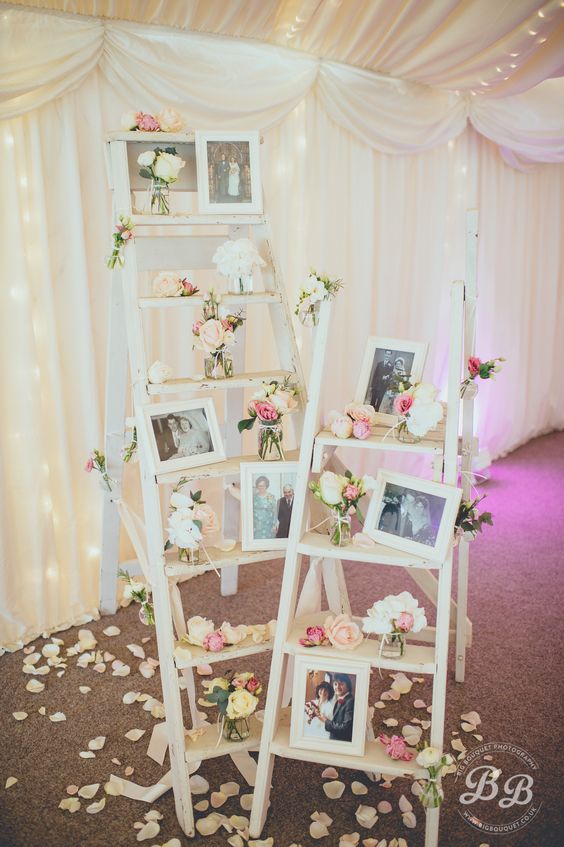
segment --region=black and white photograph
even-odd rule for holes
[[[196,134],[196,150],[198,166],[198,187],[200,212],[224,211],[235,214],[239,212],[262,212],[262,202],[259,169],[259,142],[258,133],[231,132],[231,133],[204,132]]]
[[[365,531],[381,543],[411,552],[415,552],[433,559],[444,558],[450,542],[460,498],[460,489],[389,471],[379,470],[377,480],[377,485],[368,508],[365,523]]]
[[[315,749],[337,749],[355,755],[363,755],[366,720],[366,700],[369,670],[359,663],[320,659],[314,661],[304,657],[296,657],[292,703],[292,733],[294,746],[305,746]]]
[[[284,549],[287,543],[293,509],[297,464],[293,462],[278,462],[270,464],[263,462],[256,463],[242,463],[241,469],[242,550],[277,549]]]
[[[164,472],[185,469],[224,460],[224,451],[212,398],[201,400],[186,401],[166,404],[151,405],[145,409],[157,472]]]
[[[428,345],[423,343],[376,337],[369,337],[365,351],[355,398],[355,402],[371,405],[380,415],[397,417],[393,407],[394,399],[409,385],[421,380]]]

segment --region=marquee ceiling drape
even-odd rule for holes
[[[0,230],[0,349],[3,357],[0,504],[0,645],[18,646],[46,630],[94,615],[98,600],[100,497],[94,481],[81,470],[90,448],[102,445],[108,305],[113,276],[105,269],[112,223],[111,200],[106,181],[102,142],[105,131],[117,128],[123,110],[175,105],[196,128],[262,128],[265,197],[291,302],[310,263],[345,280],[346,288],[335,307],[335,326],[327,357],[331,379],[324,401],[325,410],[350,400],[366,336],[372,333],[431,341],[426,377],[445,385],[449,281],[464,276],[465,209],[480,209],[478,351],[484,356],[506,355],[509,360],[496,384],[482,386],[477,400],[480,441],[495,457],[544,431],[564,426],[562,363],[564,354],[561,239],[564,195],[562,79],[548,79],[512,95],[458,93],[348,65],[354,37],[343,38],[341,54],[316,57],[286,47],[125,22],[50,14],[0,4],[0,169],[2,226]],[[263,17],[235,3],[125,3],[129,9],[216,15],[221,26],[221,8],[233,27],[269,26],[278,40],[274,7],[298,14],[298,4],[265,2]],[[185,373],[191,344],[176,345],[163,324],[153,328],[151,354]],[[451,24],[470,3],[404,4],[400,4],[414,27],[416,6],[440,6]],[[268,350],[268,334],[263,325],[249,326],[249,361]],[[316,3],[308,38],[322,37],[320,15],[342,15],[340,4]],[[508,20],[513,31],[531,4],[515,3],[519,11],[499,15],[491,25],[495,32]],[[444,54],[446,69],[461,61],[461,53],[437,48],[432,61]],[[433,39],[416,51],[431,64]],[[535,163],[529,173],[507,166],[498,151],[520,168]],[[309,333],[298,329],[306,361]],[[117,4],[90,4],[102,12]]]

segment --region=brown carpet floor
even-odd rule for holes
[[[474,623],[474,644],[468,655],[466,684],[455,684],[452,671],[449,679],[445,744],[457,730],[470,750],[480,742],[460,730],[460,714],[474,709],[481,715],[483,741],[509,742],[525,749],[540,764],[532,791],[541,808],[534,821],[514,834],[488,835],[473,828],[461,818],[460,785],[449,777],[441,818],[440,847],[555,847],[564,843],[561,812],[562,624],[560,597],[564,588],[561,534],[563,525],[564,433],[555,433],[533,441],[494,466],[490,480],[484,487],[496,525],[472,545],[469,611]],[[133,781],[153,784],[164,771],[144,754],[155,719],[138,703],[122,705],[122,694],[133,689],[161,698],[159,673],[147,681],[126,646],[152,634],[145,648],[148,656],[157,656],[154,634],[139,623],[136,609],[131,607],[89,626],[102,648],[131,666],[131,674],[124,679],[78,667],[74,656],[63,676],[33,677],[22,673],[23,652],[0,658],[2,735],[0,765],[0,846],[9,847],[106,847],[137,844],[135,824],[152,807],[163,814],[160,834],[144,843],[155,846],[177,836],[183,845],[226,845],[226,832],[191,840],[184,837],[176,821],[171,791],[150,807],[121,797],[109,797],[99,814],[86,814],[87,800],[75,815],[57,808],[69,784],[102,783],[95,799],[103,797],[103,784],[112,772],[123,775],[126,767],[134,767]],[[410,847],[423,845],[424,815],[405,780],[396,780],[388,790],[349,770],[339,773],[347,787],[341,799],[330,802],[322,791],[321,766],[278,760],[274,771],[272,804],[263,837],[273,836],[275,847],[289,847],[294,841],[304,846],[338,847],[341,834],[359,831],[362,839],[404,837]],[[216,576],[212,573],[184,585],[188,614],[204,612],[216,621],[259,622],[276,616],[281,566],[274,564],[241,568],[239,594],[233,598],[220,598]],[[375,598],[413,585],[397,568],[374,569],[349,563],[346,568],[354,613],[362,613]],[[430,703],[431,689],[427,681],[376,714],[376,731],[384,730],[383,718],[427,717],[412,704],[419,697]],[[226,780],[242,781],[229,758],[206,761],[200,770],[215,791]],[[394,808],[369,831],[358,826],[354,814],[359,802],[374,806],[382,799],[390,799]],[[310,814],[316,810],[328,812],[334,820],[328,837],[316,842],[309,835]],[[396,803],[403,792],[413,802],[418,827],[406,829]],[[106,735],[105,747],[89,760],[78,757],[90,739]],[[371,687],[371,703],[390,685],[375,672]],[[270,654],[245,663],[265,679]],[[349,787],[354,778],[370,786],[366,796],[354,798]],[[26,692],[26,682],[35,678],[47,683],[41,694]],[[136,744],[123,737],[134,726],[148,731]],[[237,798],[230,798],[220,812],[243,814]],[[59,633],[67,648],[77,640],[77,629]],[[490,802],[491,817],[510,821],[514,808],[502,814]],[[121,629],[119,637],[107,637],[102,631],[113,623]],[[66,722],[52,723],[47,716],[64,711]],[[19,723],[11,715],[20,710],[30,715]],[[6,791],[3,784],[10,775],[19,781]],[[79,692],[80,684],[92,687],[86,695]]]

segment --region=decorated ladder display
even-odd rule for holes
[[[186,621],[177,582],[208,571],[236,574],[237,566],[282,558],[290,523],[292,489],[299,465],[297,450],[287,449],[287,435],[282,436],[282,418],[291,411],[295,442],[300,441],[307,398],[287,301],[273,253],[269,225],[262,211],[262,196],[258,174],[258,133],[197,134],[133,131],[108,135],[107,141],[108,166],[117,223],[109,265],[121,271],[113,290],[110,334],[105,477],[109,481],[105,504],[103,586],[107,606],[115,602],[119,517],[123,519],[152,592],[152,605],[144,604],[156,625],[172,783],[179,822],[187,835],[195,834],[189,776],[203,759],[229,754],[251,785],[256,767],[247,750],[258,747],[260,725],[255,717],[238,724],[227,712],[222,740],[197,710],[193,672],[196,664],[239,659],[272,649],[273,622],[252,622],[256,625],[225,624],[219,629],[199,615]],[[144,318],[156,314],[180,321],[173,325],[205,355],[205,374],[172,378],[166,364],[148,362]],[[206,531],[215,527],[215,514],[202,497],[200,483],[223,478],[227,490],[241,492],[242,540],[208,548],[205,544]],[[127,384],[125,359],[129,352],[135,431],[144,508],[144,523],[123,500],[121,455]],[[270,370],[245,371],[244,333],[251,311],[267,308],[280,365]],[[214,261],[220,273],[229,278],[229,293],[201,292],[185,273],[210,275]],[[238,534],[238,499],[225,494],[224,537]],[[242,456],[242,440],[254,423],[257,453]],[[180,687],[186,687],[193,728],[185,730]],[[223,395],[224,425],[220,426],[214,398]],[[263,497],[265,482],[279,488],[278,504],[271,493]],[[236,591],[236,578],[223,582],[224,594]],[[259,686],[247,682],[247,693]],[[161,402],[172,394],[174,402]]]
[[[455,282],[451,292],[451,328],[446,419],[438,430],[404,441],[396,438],[396,425],[367,420],[367,405],[352,404],[347,415],[333,421],[332,432],[320,429],[318,408],[323,375],[323,358],[329,326],[329,304],[322,304],[316,342],[315,366],[309,385],[309,400],[302,438],[294,508],[302,518],[292,522],[288,541],[250,825],[251,837],[259,837],[265,823],[274,764],[277,756],[422,781],[421,800],[427,811],[425,847],[437,847],[438,837],[441,773],[450,760],[442,755],[448,656],[454,526],[462,492],[456,487],[458,471],[458,432],[463,343],[464,283]],[[402,737],[375,739],[368,702],[369,673],[374,669],[431,675],[433,684],[430,748],[418,754]],[[430,588],[424,575],[432,570],[437,576],[435,628],[427,627],[423,611],[408,591],[393,597],[377,598],[364,619],[353,618],[338,547],[344,544],[343,557],[366,568],[388,565],[404,568],[422,587]],[[401,450],[426,454],[433,459],[434,481],[380,470],[376,481],[360,477],[360,468],[339,476],[323,470],[332,453],[341,445],[357,449],[359,467],[366,450]],[[418,387],[397,394],[396,409],[408,437],[418,420],[423,430],[444,413],[427,384],[415,405]],[[350,543],[349,512],[357,510],[367,489],[374,488],[362,530]],[[310,517],[310,506],[320,501],[331,508],[328,533],[326,518]],[[303,556],[311,561],[300,599],[297,594]],[[404,517],[404,500],[413,525],[409,534],[399,527]],[[321,577],[324,583],[329,608],[320,613]],[[357,437],[343,441],[357,421],[367,424],[368,432],[357,426]],[[318,480],[310,478],[311,458],[314,473],[322,472]],[[378,585],[378,581],[367,575],[367,585]],[[375,632],[379,638],[363,636]]]

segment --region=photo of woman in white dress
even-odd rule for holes
[[[231,156],[229,162],[228,197],[238,197],[240,192],[240,168],[234,156]]]
[[[179,429],[177,434],[178,446],[177,452],[173,458],[183,457],[210,452],[212,448],[210,434],[205,415],[204,410],[197,410],[179,414],[177,416],[179,423]]]
[[[304,736],[311,738],[316,738],[324,740],[330,740],[330,733],[325,728],[325,722],[319,719],[317,715],[318,711],[327,721],[332,719],[336,700],[334,689],[329,682],[323,681],[315,688],[315,699],[305,703],[305,721]]]

